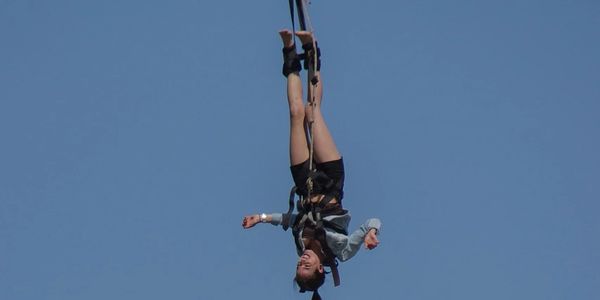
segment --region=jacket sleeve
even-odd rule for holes
[[[335,253],[337,257],[340,261],[346,261],[353,257],[358,251],[361,247],[363,243],[365,237],[369,230],[376,229],[378,233],[381,228],[381,222],[378,218],[369,219],[364,223],[356,230],[351,234],[349,236],[345,236],[341,234],[334,233],[330,233],[334,238],[333,245],[329,244],[330,248],[337,250]]]
[[[270,223],[275,226],[281,225],[283,226],[284,213],[271,213],[271,217],[272,219]],[[298,214],[292,214],[290,218],[290,224],[293,224],[297,215]]]

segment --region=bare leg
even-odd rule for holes
[[[316,86],[311,87],[311,83],[308,81],[308,101],[314,100],[314,106],[307,105],[305,109],[308,119],[313,121],[313,125],[312,129],[314,148],[314,158],[317,163],[327,162],[340,159],[341,156],[338,150],[321,112],[321,103],[323,92],[322,88],[323,80],[319,71],[310,69],[308,77],[309,79],[316,75],[319,80]],[[296,33],[303,45],[314,41],[311,33],[306,31],[300,31]]]
[[[302,96],[302,82],[298,72],[292,72],[287,77],[287,94],[290,116],[290,162],[291,166],[297,165],[309,159],[309,151],[306,137],[305,120],[305,111]],[[293,35],[291,31],[287,30],[283,30],[279,32],[285,49],[294,46]]]

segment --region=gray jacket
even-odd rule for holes
[[[326,227],[325,226],[326,240],[329,247],[337,258],[341,261],[346,261],[353,257],[358,251],[360,249],[366,235],[370,229],[375,229],[379,232],[382,224],[380,220],[376,218],[371,218],[361,225],[359,228],[349,235],[344,235]],[[349,213],[342,215],[332,215],[324,217],[323,219],[336,224],[348,231],[348,227],[351,217]],[[282,225],[283,213],[273,213],[271,224],[276,225]],[[299,257],[304,251],[304,245],[301,239],[300,240],[301,249],[297,249]],[[291,218],[291,223],[293,224],[297,215],[298,214],[293,214]],[[300,231],[299,236],[302,236],[302,231]]]

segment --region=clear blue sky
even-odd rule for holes
[[[296,256],[290,234],[267,224],[245,232],[240,225],[243,214],[286,210],[286,196],[292,183],[288,170],[287,138],[288,122],[278,29],[290,26],[286,1],[183,1],[0,0],[0,299],[20,300],[31,299],[309,299],[293,290],[292,280]],[[347,165],[345,206],[353,213],[353,229],[369,217],[379,216],[384,222],[379,249],[363,252],[341,266],[342,286],[334,289],[330,280],[321,291],[325,299],[492,299],[600,299],[600,2],[595,0],[421,1],[312,1],[311,14],[323,52],[324,112]]]

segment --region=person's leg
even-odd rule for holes
[[[308,98],[311,102],[314,93],[314,106],[307,105],[305,110],[308,115],[307,119],[313,121],[312,130],[314,149],[314,158],[317,163],[327,162],[340,159],[341,157],[333,138],[328,128],[321,112],[321,101],[323,93],[322,87],[323,85],[323,80],[319,70],[315,70],[311,67],[309,70],[309,79],[316,75],[319,81],[316,86],[311,87],[312,83],[308,82]],[[313,38],[311,32],[301,31],[296,33],[303,45],[311,45],[313,42]]]
[[[290,119],[290,165],[293,166],[300,164],[308,160],[309,156],[309,151],[306,137],[305,120],[305,111],[302,96],[302,82],[298,71],[286,72],[284,67],[284,73],[287,77],[287,95],[289,107]],[[292,50],[295,53],[293,36],[292,32],[288,30],[283,30],[279,32],[284,46],[284,64],[288,63],[288,57],[285,55],[291,55]]]

